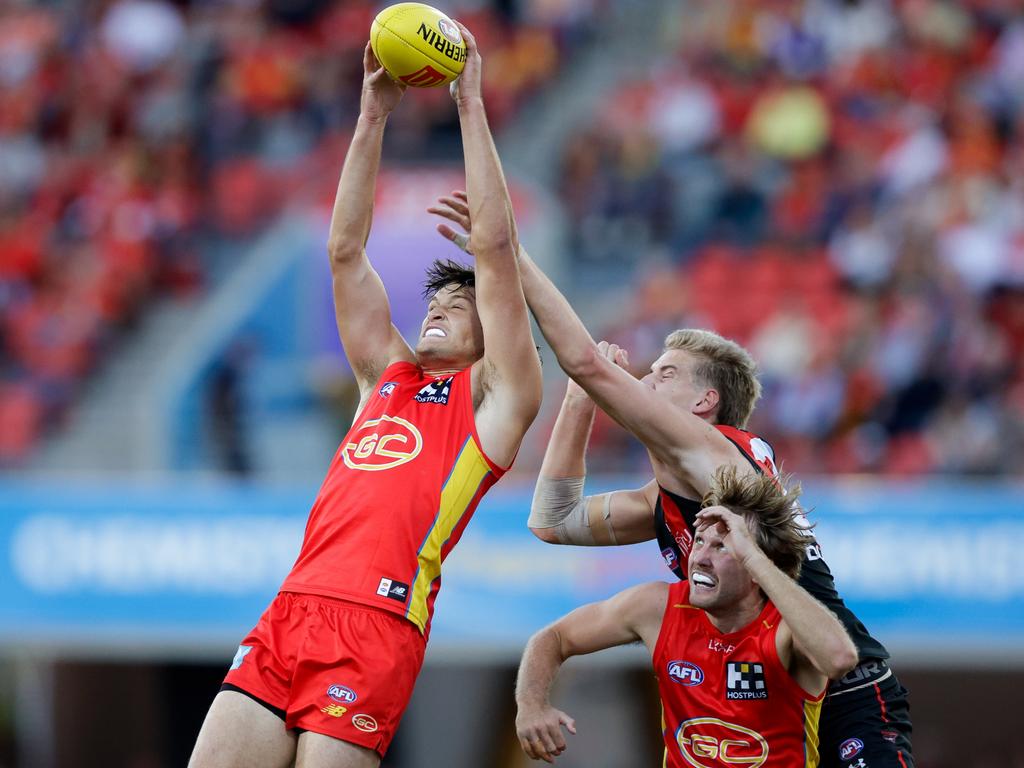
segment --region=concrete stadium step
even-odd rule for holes
[[[140,327],[123,341],[88,384],[81,400],[76,404],[66,427],[47,438],[29,466],[30,470],[44,472],[123,472],[145,469],[140,464],[144,452],[139,450],[147,415],[141,411],[142,388],[166,350],[167,343],[195,312],[196,302],[165,300],[153,307],[143,319]]]

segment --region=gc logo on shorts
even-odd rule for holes
[[[371,733],[378,730],[378,725],[376,721],[372,716],[364,714],[357,714],[352,717],[352,724],[358,729],[364,732]]]

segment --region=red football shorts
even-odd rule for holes
[[[286,728],[299,728],[333,737],[374,750],[383,758],[409,700],[423,660],[426,641],[413,623],[385,611],[341,600],[283,592],[275,598],[252,631],[244,639],[224,681],[226,686],[238,688],[284,717]]]

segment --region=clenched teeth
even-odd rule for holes
[[[710,577],[702,573],[696,572],[691,575],[691,581],[696,584],[699,584],[703,586],[714,587],[716,582]]]

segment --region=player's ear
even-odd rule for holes
[[[705,389],[697,403],[691,411],[697,415],[705,415],[713,411],[718,407],[720,400],[719,393],[714,389]]]

